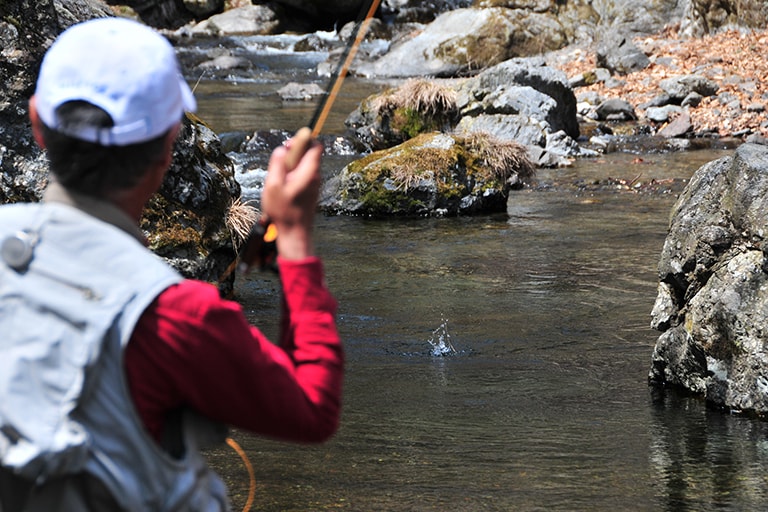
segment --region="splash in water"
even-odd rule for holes
[[[431,353],[434,356],[446,356],[455,354],[456,351],[451,342],[450,335],[448,331],[448,323],[444,316],[442,318],[442,322],[440,326],[432,332],[432,337],[428,340],[432,348]]]

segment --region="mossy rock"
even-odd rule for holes
[[[395,88],[391,88],[365,98],[344,123],[356,133],[356,138],[369,149],[378,150],[393,147],[421,134],[438,131],[449,132],[454,128],[459,119],[456,101],[456,91],[451,87],[427,79],[414,79],[406,82]]]
[[[452,216],[505,211],[510,189],[521,184],[521,180],[532,175],[533,169],[522,146],[514,146],[518,160],[511,159],[501,166],[488,157],[489,153],[497,148],[478,143],[478,137],[463,137],[434,132],[417,136],[396,147],[376,152],[351,163],[325,185],[321,207],[326,213],[376,217],[399,216]],[[494,139],[490,145],[500,143]]]
[[[235,257],[232,233],[225,222],[234,200],[240,196],[240,185],[235,181],[233,163],[221,152],[220,141],[213,131],[194,115],[187,115],[174,150],[174,162],[166,175],[162,186],[146,207],[141,222],[141,227],[147,233],[151,250],[163,257],[186,277],[199,279],[219,285],[223,292],[228,295],[233,284],[230,277],[224,284],[218,281]]]

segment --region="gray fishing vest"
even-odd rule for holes
[[[222,432],[200,418],[183,421],[184,454],[178,459],[171,457],[146,432],[132,402],[123,370],[123,351],[141,314],[162,290],[182,279],[177,273],[128,234],[73,207],[57,203],[8,205],[0,208],[0,380],[0,464],[5,469],[34,483],[38,488],[57,478],[86,473],[104,484],[122,509],[133,512],[158,511],[229,511],[224,483],[207,467],[199,452],[199,443],[215,434],[223,441]],[[81,510],[82,503],[75,497],[60,504],[59,511]]]

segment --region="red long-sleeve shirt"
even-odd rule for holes
[[[139,414],[151,435],[160,440],[168,413],[186,406],[213,420],[275,438],[304,442],[321,442],[336,432],[340,412],[343,369],[343,351],[335,324],[336,302],[324,284],[322,265],[319,259],[313,257],[301,261],[279,260],[284,302],[284,313],[280,345],[273,344],[256,327],[250,326],[238,303],[222,299],[214,286],[189,279],[164,291],[142,315],[125,350],[125,367],[130,390]]]

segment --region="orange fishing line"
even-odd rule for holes
[[[255,499],[256,481],[253,467],[246,453],[236,441],[230,437],[226,437],[227,444],[240,456],[249,474],[249,491],[247,500],[243,508],[243,512],[248,512],[250,511]]]

